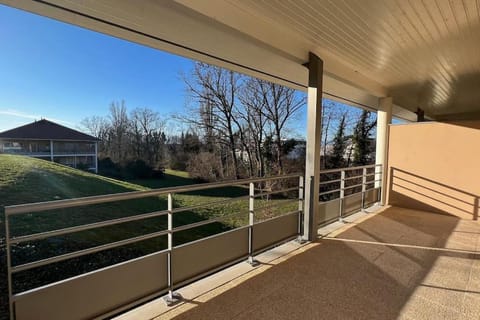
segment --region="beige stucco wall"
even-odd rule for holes
[[[388,165],[392,176],[389,180],[388,204],[417,209],[428,210],[455,215],[463,218],[474,219],[478,216],[478,198],[480,194],[480,121],[472,121],[468,122],[446,123],[431,122],[402,125],[391,125],[390,133]]]

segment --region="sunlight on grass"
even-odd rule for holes
[[[81,197],[196,184],[196,180],[190,178],[186,172],[171,170],[166,170],[164,178],[160,179],[121,181],[85,172],[43,160],[13,155],[0,155],[0,252],[4,242],[3,207],[10,205]],[[227,203],[217,204],[212,203],[248,195],[248,186],[231,186],[221,188],[187,192],[174,195],[174,208],[186,208],[209,203],[207,207],[188,210],[174,214],[173,221],[174,227],[185,225],[211,218],[221,218],[218,222],[174,233],[174,245],[179,245],[248,224],[248,199],[235,200]],[[166,195],[107,203],[12,216],[10,225],[12,236],[17,236],[75,226],[167,209]],[[167,229],[166,216],[141,220],[35,241],[13,247],[13,259],[15,264],[19,264],[107,243]],[[90,271],[109,265],[165,249],[167,242],[166,236],[157,238],[79,258],[65,261],[56,266],[38,268],[42,276],[35,270],[26,273],[18,278],[17,288],[22,290]],[[280,197],[271,200],[259,199],[255,201],[255,221],[262,221],[297,209],[299,204]],[[286,205],[276,206],[279,202]]]

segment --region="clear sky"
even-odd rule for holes
[[[189,72],[193,62],[187,59],[142,46],[1,5],[0,7],[0,132],[43,117],[75,128],[83,118],[94,115],[107,115],[110,102],[124,100],[128,108],[147,107],[157,110],[164,116],[183,109],[185,102],[185,94],[183,82],[179,78],[180,72]]]
[[[181,73],[188,74],[194,64],[191,60],[109,36],[1,5],[0,7],[0,132],[31,122],[37,119],[44,118],[75,128],[79,128],[80,121],[86,117],[107,115],[110,102],[124,100],[129,110],[139,107],[147,107],[158,111],[164,119],[168,119],[172,114],[182,112],[185,106],[185,86],[180,77]],[[302,109],[292,127],[294,136],[305,136],[306,112]],[[175,131],[181,125],[169,120],[168,130]],[[340,111],[350,109],[343,104],[335,103]]]

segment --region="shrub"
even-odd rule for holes
[[[123,178],[121,171],[121,167],[113,162],[108,156],[107,158],[103,158],[98,160],[98,173],[101,175],[119,179]]]
[[[138,159],[136,160],[127,162],[127,163],[124,168],[124,174],[127,178],[131,178],[144,179],[151,178],[153,175],[153,168],[146,163],[145,161]]]
[[[214,154],[207,152],[202,152],[192,156],[189,160],[187,166],[187,170],[192,178],[197,179],[204,181],[216,181],[223,178],[222,170],[222,166],[219,159]]]

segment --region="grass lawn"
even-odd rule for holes
[[[126,182],[95,175],[46,161],[26,157],[9,155],[0,155],[0,229],[1,277],[5,277],[4,238],[4,206],[89,196],[195,184],[194,180],[189,178],[186,172],[167,170],[164,178],[155,180],[137,180]],[[11,217],[11,233],[15,236],[50,230],[167,209],[166,197],[161,196],[94,205],[15,216]],[[15,246],[12,251],[13,264],[20,264],[48,257],[166,229],[166,217],[158,217],[56,237]],[[72,259],[21,273],[15,276],[15,291],[22,291],[35,286],[69,277],[166,248],[166,237],[165,236],[78,258]],[[173,242],[177,245],[246,224],[248,220],[248,200],[244,199],[226,204],[178,213],[174,215],[174,227],[214,217],[221,217],[223,221],[175,233]],[[213,189],[174,195],[174,207],[182,207],[223,200],[248,194],[248,189],[244,186]],[[258,211],[257,218],[261,220],[283,212],[295,210],[298,204],[289,202],[289,205]],[[258,200],[255,205],[259,208],[268,204],[284,202],[289,200],[280,198],[272,201]],[[0,294],[0,314],[5,314],[5,294]],[[6,282],[1,279],[0,292],[5,293]]]

